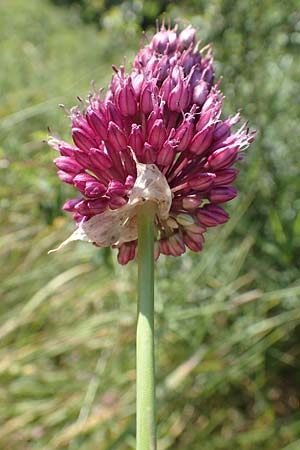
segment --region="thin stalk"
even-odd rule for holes
[[[137,384],[136,382],[137,396],[136,443],[136,450],[156,450],[155,402],[155,378],[154,355],[154,228],[155,206],[152,202],[148,202],[139,207],[137,216],[138,218],[138,308],[137,331],[137,353],[136,370]]]

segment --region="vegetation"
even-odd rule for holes
[[[235,2],[226,0],[182,2],[99,1],[63,2],[12,0],[0,3],[1,64],[0,147],[1,280],[0,371],[0,447],[4,450],[78,450],[134,450],[136,278],[136,264],[119,267],[112,252],[82,243],[74,243],[58,254],[46,254],[72,232],[73,221],[59,209],[71,191],[57,180],[52,160],[55,155],[42,141],[47,137],[47,125],[67,138],[69,122],[57,105],[63,102],[68,109],[77,102],[76,95],[86,96],[91,78],[100,86],[106,87],[110,78],[112,63],[119,65],[125,56],[128,65],[141,42],[141,27],[150,25],[149,34],[154,30],[154,17],[166,9],[165,20],[191,21],[204,42],[214,42],[217,73],[224,76],[222,87],[226,95],[225,108],[228,113],[244,106],[243,114],[258,131],[257,141],[240,165],[242,174],[237,184],[242,194],[227,207],[232,217],[228,224],[208,233],[204,251],[200,254],[188,253],[180,258],[161,258],[156,266],[156,319],[159,439],[159,450],[230,450],[297,450],[300,445],[299,433],[300,317],[299,301],[300,195],[297,130],[300,110],[298,89],[299,77],[300,14],[297,1],[261,0]]]

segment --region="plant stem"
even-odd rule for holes
[[[154,228],[155,206],[154,202],[148,202],[139,207],[137,216],[138,218],[138,300],[137,341],[136,382],[137,396],[136,443],[136,450],[156,450],[155,407],[155,379],[154,356]]]

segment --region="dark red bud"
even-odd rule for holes
[[[214,186],[224,186],[229,184],[233,182],[238,174],[240,172],[236,169],[228,168],[230,169],[226,169],[216,172],[216,177],[214,181]]]
[[[211,144],[213,139],[213,127],[214,126],[210,125],[197,133],[193,138],[189,147],[189,150],[193,153],[200,155],[205,153]]]
[[[113,148],[114,150],[119,151],[124,150],[127,146],[127,139],[124,133],[120,127],[116,124],[113,122],[109,122],[108,133],[108,138],[107,138],[109,143]]]
[[[235,188],[231,186],[226,186],[228,187],[218,187],[212,188],[209,194],[209,200],[213,203],[223,203],[231,200],[237,196],[238,192]]]
[[[195,44],[195,38],[196,30],[190,25],[184,29],[179,35],[178,40],[178,47],[180,51],[181,51],[190,47],[190,46]]]
[[[61,156],[61,157],[55,159],[54,162],[57,167],[61,170],[68,173],[75,174],[76,174],[82,171],[82,166],[73,158],[65,156]]]
[[[220,206],[214,205],[207,205],[197,211],[197,217],[201,224],[208,227],[213,227],[224,223],[228,221],[229,217],[229,216]]]
[[[221,148],[215,151],[209,156],[208,161],[208,167],[213,170],[219,170],[227,167],[231,165],[235,160],[238,152],[239,146],[237,145],[231,145],[233,146],[229,146]]]
[[[161,119],[157,119],[154,123],[150,130],[149,134],[148,141],[152,147],[156,149],[160,149],[164,143],[166,139],[167,135],[163,120]]]
[[[188,180],[188,184],[191,189],[200,190],[205,190],[209,188],[213,183],[216,174],[204,172],[206,173],[201,173],[198,175],[194,176]]]
[[[128,142],[130,147],[131,147],[138,157],[141,153],[143,148],[144,142],[143,136],[142,134],[141,127],[133,123],[132,128],[131,133],[130,133]]]
[[[97,145],[96,141],[92,138],[86,133],[82,130],[78,128],[73,128],[72,130],[72,134],[73,140],[76,146],[85,151],[88,151],[91,147],[95,147],[95,145]]]

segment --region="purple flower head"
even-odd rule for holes
[[[73,146],[54,137],[48,142],[62,155],[55,159],[60,180],[75,186],[81,195],[66,202],[63,209],[72,212],[78,228],[66,242],[77,239],[89,240],[98,246],[110,246],[119,248],[118,259],[122,265],[135,257],[137,248],[136,208],[143,201],[153,201],[157,202],[155,257],[161,254],[179,256],[188,248],[194,251],[201,251],[206,229],[226,222],[230,218],[220,205],[234,198],[238,192],[231,185],[239,172],[232,167],[241,157],[241,153],[254,139],[254,132],[249,132],[244,123],[236,132],[231,128],[241,120],[239,114],[225,119],[221,119],[223,96],[219,89],[219,83],[214,84],[214,74],[211,45],[199,50],[195,42],[195,29],[189,26],[179,33],[162,26],[150,43],[137,54],[130,74],[126,74],[124,67],[116,68],[108,92],[101,99],[101,91],[91,94],[82,109],[75,107],[71,111]]]

